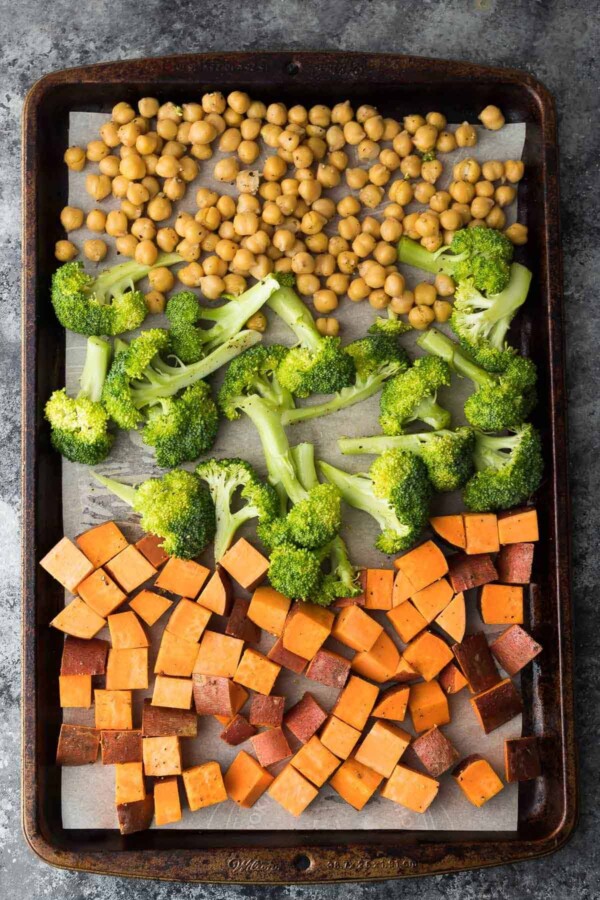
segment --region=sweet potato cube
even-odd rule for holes
[[[499,580],[506,584],[527,584],[531,583],[534,552],[535,546],[533,542],[502,545],[496,560],[496,565]]]
[[[175,676],[188,677],[193,673],[200,646],[195,642],[186,640],[165,630],[162,636],[154,668],[155,673]]]
[[[119,763],[115,765],[115,800],[116,804],[128,803],[142,800],[145,796],[145,787],[142,761],[138,762]]]
[[[485,624],[522,624],[524,619],[523,587],[519,586],[506,585],[493,583],[484,585],[481,590],[480,601],[481,618]]]
[[[319,606],[306,602],[300,602],[295,604],[290,613],[286,622],[282,637],[283,645],[285,649],[308,660],[312,659],[330,634],[332,630],[335,616],[332,612]]]
[[[469,801],[478,808],[482,806],[503,789],[502,782],[486,759],[474,753],[463,760],[453,771],[453,777]]]
[[[448,605],[445,608],[435,619],[435,624],[442,629],[456,642],[460,642],[463,640],[466,628],[466,607],[464,595],[462,592],[455,595]]]
[[[144,700],[142,715],[142,733],[144,737],[155,737],[173,735],[180,737],[197,737],[198,721],[195,711],[190,710],[153,706],[151,700],[148,698]]]
[[[474,634],[466,636],[460,644],[453,645],[452,649],[455,657],[469,685],[470,690],[474,693],[478,693],[487,689],[500,681],[500,677],[491,654],[485,634],[479,632]]]
[[[315,655],[309,664],[305,674],[307,678],[328,686],[341,689],[346,682],[350,672],[350,660],[334,652],[321,648]]]
[[[196,598],[210,574],[210,570],[194,561],[171,557],[159,573],[155,586],[176,595],[192,599]]]
[[[427,541],[395,560],[394,565],[402,571],[412,585],[414,593],[421,590],[444,576],[448,571],[448,563],[445,556],[433,541]]]
[[[83,639],[92,639],[106,624],[106,620],[100,616],[93,610],[79,597],[75,597],[50,623],[51,626],[71,636]]]
[[[402,722],[405,718],[410,690],[409,686],[399,685],[388,689],[381,695],[372,712],[373,717]]]
[[[276,763],[292,755],[292,751],[281,727],[277,727],[257,734],[251,737],[251,742],[259,762],[263,766],[268,766]]]
[[[152,699],[152,705],[169,707],[175,709],[189,710],[191,706],[193,683],[191,678],[168,677],[161,675],[157,675],[155,681]]]
[[[305,692],[301,699],[284,714],[284,726],[302,743],[306,743],[316,732],[327,718],[327,714],[309,692]]]
[[[108,623],[112,645],[113,649],[123,650],[124,649],[146,648],[150,645],[147,636],[139,620],[133,611],[125,611],[127,612],[113,614],[108,617]]]
[[[460,553],[451,557],[449,561],[449,578],[455,592],[459,593],[480,586],[489,582],[497,581],[498,573],[489,554],[481,554],[470,556]]]
[[[425,681],[430,681],[435,678],[448,662],[452,661],[452,651],[445,641],[431,632],[425,631],[414,639],[406,648],[403,655],[405,660],[423,677]]]
[[[439,782],[428,776],[403,765],[397,765],[389,779],[381,790],[381,796],[394,802],[414,812],[423,813],[427,810],[437,795],[439,788]]]
[[[411,735],[403,730],[386,722],[378,721],[372,727],[355,753],[356,760],[386,778],[390,777],[396,765],[411,741]]]
[[[532,736],[504,740],[504,748],[505,776],[508,783],[531,780],[541,776],[541,765],[537,738]]]
[[[202,637],[199,650],[194,668],[194,674],[214,675],[231,678],[236,674],[243,648],[243,641],[235,638],[220,634],[206,629]]]
[[[130,593],[155,575],[157,570],[148,561],[133,545],[130,545],[105,564],[105,568],[112,577],[126,593]]]
[[[63,647],[60,672],[61,675],[105,675],[107,654],[109,645],[107,641],[96,638],[86,640],[70,636],[66,636]]]
[[[347,803],[359,811],[363,809],[367,802],[373,796],[384,777],[351,757],[344,761],[330,779],[330,785]]]
[[[218,566],[199,595],[197,602],[207,609],[219,615],[228,615],[230,608],[232,596],[232,589],[231,582],[228,575],[221,566]]]
[[[244,652],[234,676],[235,682],[262,694],[269,695],[282,668],[271,660],[258,651],[248,648]]]
[[[163,538],[148,532],[141,538],[135,542],[135,546],[150,563],[158,570],[170,557],[163,548]]]
[[[465,513],[463,517],[465,528],[466,545],[465,552],[469,555],[498,552],[499,548],[498,529],[498,521],[495,513]]]
[[[282,726],[285,702],[285,697],[272,695],[268,696],[258,694],[254,694],[251,701],[249,715],[249,722],[253,725],[263,727],[275,727]]]
[[[410,687],[408,706],[415,732],[421,732],[426,731],[435,725],[443,725],[450,722],[450,714],[448,702],[446,696],[436,681],[415,684]]]
[[[142,762],[142,735],[140,730],[109,730],[101,732],[102,765],[111,765],[132,762]]]
[[[523,706],[520,694],[511,680],[507,678],[485,691],[476,695],[471,699],[471,703],[483,730],[487,734],[509,721],[522,712]]]
[[[152,627],[158,620],[174,603],[165,597],[149,590],[142,590],[136,597],[129,601],[129,605],[134,611],[148,626]]]
[[[278,637],[282,635],[287,616],[291,605],[291,600],[271,587],[267,586],[260,586],[254,591],[248,611],[248,618],[259,627]]]
[[[352,660],[351,666],[353,671],[374,681],[381,683],[390,680],[396,672],[400,659],[400,652],[387,633],[383,630],[370,650],[356,653]]]
[[[396,607],[395,607],[386,614],[403,643],[407,643],[415,637],[420,632],[427,627],[427,621],[409,600]]]
[[[269,561],[251,544],[246,539],[241,538],[231,547],[225,553],[219,563],[237,583],[250,592],[261,583],[266,576],[269,566]]]
[[[403,571],[397,570],[394,580],[392,595],[392,609],[406,602],[415,591],[413,586]]]
[[[75,538],[75,542],[79,548],[95,567],[100,567],[129,546],[127,540],[115,522],[110,521],[94,527],[79,535]]]
[[[453,546],[465,549],[466,545],[466,538],[464,521],[462,515],[445,515],[430,518],[430,525],[437,535],[449,544]]]
[[[352,752],[361,735],[361,732],[336,717],[331,715],[323,727],[320,737],[322,743],[326,747],[340,759],[347,759]]]
[[[455,694],[467,686],[467,681],[463,674],[453,662],[449,662],[439,674],[438,679],[440,685],[446,694]]]
[[[534,508],[502,513],[498,517],[498,528],[499,544],[506,545],[527,542],[537,542],[539,539],[539,532],[537,511]]]
[[[369,651],[383,630],[383,627],[361,608],[357,606],[348,606],[340,611],[335,620],[332,631],[331,636],[345,645],[357,651]]]
[[[110,690],[125,690],[144,689],[148,688],[148,648],[143,648],[118,650],[113,649],[109,650],[106,678],[106,688]]]
[[[132,696],[131,691],[117,691],[96,689],[94,693],[95,713],[95,726],[99,731],[108,730],[132,730]]]
[[[66,589],[74,593],[81,582],[91,574],[95,566],[67,537],[63,537],[44,557],[40,562],[41,566]]]
[[[391,680],[397,682],[403,683],[403,684],[415,681],[419,679],[419,673],[401,656],[398,667]]]
[[[219,676],[209,676],[194,674],[193,679],[193,691],[195,708],[198,715],[210,715],[223,716],[228,721],[238,713],[248,698],[248,693],[244,688],[227,678]]]
[[[241,598],[236,598],[233,602],[232,609],[226,624],[225,633],[230,636],[237,638],[249,643],[259,643],[261,632],[257,625],[248,618],[249,601]]]
[[[415,739],[411,745],[412,749],[430,776],[437,778],[455,764],[459,757],[458,752],[441,730],[436,726],[433,727]]]
[[[290,762],[301,774],[318,787],[322,786],[334,772],[340,761],[315,735],[293,756]]]
[[[183,772],[183,780],[189,806],[192,811],[225,801],[227,796],[219,763],[214,760],[201,765],[195,766]]]
[[[178,782],[177,776],[175,776],[166,778],[155,782],[154,787],[154,792],[155,822],[157,826],[167,825],[181,820],[182,816]]]
[[[181,756],[179,738],[175,736],[163,736],[159,737],[143,737],[143,762],[145,774],[149,776],[161,777],[181,774]]]
[[[285,668],[289,669],[297,674],[301,674],[307,666],[307,660],[284,648],[282,639],[280,637],[268,652],[267,657],[274,662]]]
[[[255,760],[250,754],[243,750],[238,753],[224,776],[224,783],[229,798],[244,808],[251,808],[273,782],[274,777]]]
[[[61,724],[56,757],[56,764],[62,766],[77,766],[96,763],[100,738],[99,732],[94,727],[68,724]]]
[[[351,676],[338,698],[333,710],[334,715],[359,731],[363,729],[375,705],[379,691],[376,686],[356,676]]]
[[[490,650],[495,659],[508,675],[513,676],[542,652],[542,647],[522,628],[518,625],[513,625],[496,638],[490,645]]]
[[[212,615],[210,610],[193,601],[183,598],[178,602],[169,619],[166,626],[166,631],[188,642],[198,642],[206,627]]]
[[[126,803],[118,804],[116,808],[120,834],[125,835],[130,834],[149,829],[151,825],[154,814],[154,801],[152,795],[146,795],[144,799],[130,803]]]
[[[236,746],[244,742],[256,734],[257,729],[252,725],[248,721],[244,716],[237,714],[227,723],[223,731],[221,732],[220,737],[223,741],[231,746]]]
[[[115,610],[127,599],[126,595],[110,577],[104,569],[100,568],[91,573],[87,578],[82,581],[78,588],[79,595],[99,616],[106,617]]]
[[[92,704],[92,676],[87,675],[59,675],[59,684],[60,706],[63,708],[90,708]]]
[[[377,610],[388,610],[392,608],[392,595],[394,579],[394,571],[391,569],[366,569],[366,576],[365,601],[365,608]]]
[[[442,578],[425,588],[412,595],[411,600],[413,604],[429,624],[446,608],[454,596],[454,592],[446,578]]]
[[[268,790],[269,795],[291,815],[298,817],[318,795],[318,790],[289,763],[273,781]]]

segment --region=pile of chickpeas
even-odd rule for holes
[[[343,298],[408,317],[411,326],[420,328],[449,319],[455,284],[446,274],[408,289],[397,265],[397,242],[404,233],[432,251],[450,243],[456,230],[465,226],[499,228],[515,245],[527,242],[527,227],[517,223],[507,227],[504,209],[514,201],[524,169],[522,161],[489,161],[480,165],[473,156],[456,163],[448,191],[435,188],[444,168],[439,155],[477,144],[477,129],[466,122],[449,132],[445,116],[438,112],[405,116],[402,123],[382,116],[370,104],[353,109],[349,101],[309,108],[253,101],[245,92],[235,91],[226,96],[219,92],[206,93],[199,103],[176,104],[147,97],[139,101],[137,111],[127,102],[117,103],[98,138],[84,147],[72,146],[64,154],[65,165],[76,172],[97,163],[85,177],[85,190],[98,205],[112,195],[120,201],[119,208],[106,212],[97,205],[88,212],[70,206],[61,210],[61,224],[69,235],[84,225],[97,236],[83,242],[83,255],[98,263],[108,255],[107,236],[113,239],[117,253],[152,267],[161,252],[177,252],[186,263],[175,273],[162,265],[150,270],[147,303],[150,312],[162,312],[175,283],[198,289],[207,300],[243,293],[250,279],[261,279],[271,272],[294,272],[298,292],[313,304],[320,333],[338,335],[340,322],[333,316]],[[235,187],[235,196],[198,185],[201,166],[209,163],[216,147],[224,155],[211,167],[215,181]],[[487,129],[496,130],[505,123],[500,109],[488,105],[478,117]],[[57,241],[55,255],[62,263],[75,258],[79,251],[70,239]],[[196,214],[176,210],[176,205],[193,188]],[[260,311],[248,323],[248,327],[264,332],[268,322]],[[344,183],[348,191],[335,201],[330,193]],[[416,203],[422,208],[406,213],[406,206]],[[352,166],[350,148],[360,165]]]

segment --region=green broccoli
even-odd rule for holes
[[[459,284],[470,279],[478,290],[490,295],[497,294],[504,290],[508,284],[510,272],[509,266],[513,255],[513,245],[502,233],[495,229],[484,227],[460,229],[456,232],[449,247],[444,246],[435,252],[428,251],[419,243],[405,236],[401,238],[398,248],[400,262],[434,274],[445,273],[449,275]]]
[[[348,504],[369,514],[378,522],[381,532],[374,545],[385,554],[397,553],[412,546],[427,523],[431,488],[425,464],[420,457],[400,450],[391,450],[385,452],[373,462],[368,473],[350,474],[323,462],[319,462],[319,467],[325,478],[337,487],[342,497]]]
[[[339,598],[350,598],[358,596],[362,593],[362,588],[358,582],[358,572],[350,561],[345,543],[339,535],[327,546],[326,560],[329,566],[329,572],[324,575],[321,585],[317,593],[311,596],[311,601],[322,606],[329,606]]]
[[[215,563],[219,561],[231,544],[237,530],[247,521],[256,518],[261,522],[269,522],[279,516],[279,498],[274,488],[269,484],[263,482],[253,468],[245,460],[233,459],[210,459],[196,467],[196,473],[207,485],[212,497],[216,512],[216,532],[214,544]]]
[[[282,544],[271,552],[268,577],[272,587],[290,599],[309,601],[314,597],[318,596],[323,584],[324,577],[319,557],[313,552],[290,544]]]
[[[100,402],[103,387],[111,357],[111,348],[107,342],[97,337],[89,337],[87,343],[86,357],[80,381],[80,391],[76,398],[69,397],[64,388],[53,392],[45,407],[45,416],[51,427],[51,442],[54,448],[70,461],[90,465],[94,465],[107,458],[115,438],[108,431],[109,418]]]
[[[470,279],[459,284],[455,294],[455,301],[450,323],[462,346],[478,364],[488,371],[503,372],[509,361],[508,357],[516,352],[505,344],[505,338],[514,316],[527,297],[532,275],[528,269],[517,263],[513,263],[510,268],[510,279],[506,288],[498,294],[484,296],[474,285]]]
[[[368,329],[369,333],[374,335],[381,334],[393,336],[397,337],[410,331],[413,330],[411,325],[404,321],[388,306],[387,311],[388,318],[378,316]]]
[[[156,460],[160,467],[172,468],[186,461],[193,461],[212,447],[217,435],[219,423],[219,414],[209,386],[202,380],[184,390],[181,396],[160,399],[158,406],[149,407],[147,423],[142,432],[142,438],[145,444],[154,447]]]
[[[402,433],[406,425],[416,421],[422,421],[436,430],[447,428],[451,419],[450,413],[436,402],[436,395],[439,388],[450,384],[450,367],[442,360],[438,360],[433,357],[426,357],[416,360],[411,368],[387,381],[383,388],[380,400],[380,423],[384,433],[392,435]]]
[[[541,482],[543,471],[543,462],[540,435],[530,423],[512,430],[512,434],[504,436],[495,436],[477,433],[474,457],[476,472],[467,483],[463,493],[464,503],[468,509],[479,512],[508,509],[524,502],[536,491]]]
[[[216,529],[215,507],[210,494],[203,482],[196,474],[180,469],[174,469],[159,478],[151,478],[134,487],[94,473],[95,478],[117,496],[141,515],[141,525],[144,530],[162,538],[162,548],[170,555],[185,559],[192,559],[198,556],[214,538]]]
[[[470,427],[462,427],[453,431],[447,430],[399,435],[395,436],[380,435],[358,438],[341,438],[337,444],[344,455],[371,454],[378,455],[388,450],[397,449],[416,454],[422,458],[427,468],[430,481],[437,492],[447,492],[462,488],[473,473],[473,456],[475,441],[475,432]]]
[[[96,278],[86,273],[81,262],[69,262],[61,266],[52,276],[51,298],[57,318],[63,327],[75,332],[87,335],[116,335],[136,328],[145,320],[147,309],[143,294],[134,288],[134,284],[147,276],[151,269],[161,266],[171,266],[183,260],[176,253],[160,255],[153,267],[142,265],[133,260],[106,269]]]
[[[467,420],[472,426],[481,430],[495,432],[518,426],[524,422],[536,404],[536,384],[537,376],[535,364],[529,359],[516,355],[505,354],[505,367],[502,373],[489,373],[477,365],[462,352],[457,344],[435,329],[428,329],[416,342],[422,349],[443,359],[459,374],[470,379],[478,389],[466,400],[464,410]]]

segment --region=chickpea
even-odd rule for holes
[[[448,246],[452,243],[455,233],[454,231],[448,230],[443,230],[443,241],[444,245]]]
[[[474,185],[469,182],[463,181],[452,181],[448,189],[451,197],[458,202],[467,204],[471,203],[475,194],[475,190]]]
[[[374,309],[381,310],[387,308],[390,303],[390,296],[382,289],[377,289],[370,292],[369,297],[369,303]]]
[[[177,135],[176,137],[177,141],[185,145],[191,144],[190,135],[191,126],[192,122],[184,121],[178,128]]]
[[[304,234],[311,235],[322,231],[327,222],[327,218],[317,211],[313,209],[302,216],[301,223],[301,230]]]
[[[256,257],[247,248],[241,248],[236,251],[236,253],[230,265],[230,270],[238,274],[242,274],[249,273],[250,269],[256,264]]]
[[[477,160],[471,157],[467,157],[456,163],[453,168],[453,178],[457,181],[466,181],[474,184],[481,178],[481,168]]]
[[[303,296],[310,296],[315,294],[320,288],[320,283],[318,277],[312,274],[302,274],[296,277],[296,285],[298,292]]]
[[[221,182],[232,183],[235,181],[239,172],[239,161],[234,157],[226,157],[215,164],[214,175],[217,180]]]
[[[362,222],[362,230],[364,233],[369,234],[376,239],[380,239],[380,225],[379,220],[372,216],[366,216]]]
[[[326,287],[337,295],[342,296],[347,293],[349,285],[349,276],[343,273],[334,273],[326,279]]]
[[[113,178],[119,175],[120,160],[117,156],[109,155],[99,162],[99,169],[100,173]]]
[[[334,235],[329,240],[327,251],[336,258],[342,252],[348,250],[350,246],[347,240],[339,235]]]
[[[479,119],[486,129],[494,131],[501,129],[505,123],[505,118],[500,109],[496,106],[492,105],[487,105],[481,112],[478,117]]]
[[[260,134],[261,128],[261,123],[259,119],[246,118],[240,125],[240,132],[243,140],[250,140],[254,141]]]
[[[322,195],[322,186],[320,182],[315,179],[308,179],[306,180],[302,180],[298,185],[297,192],[306,203],[312,204]],[[288,179],[288,181],[293,181],[292,179]]]
[[[323,277],[328,277],[334,273],[336,268],[336,258],[330,254],[326,253],[319,253],[314,260],[314,274]]]
[[[155,221],[163,221],[171,217],[172,211],[172,205],[170,200],[166,197],[158,195],[148,202],[147,207],[147,213],[148,217]]]
[[[149,314],[161,314],[164,312],[166,305],[166,299],[165,294],[156,289],[154,289],[144,295],[145,303]]]
[[[138,244],[137,238],[132,233],[116,238],[115,242],[115,246],[118,254],[128,257],[134,257],[135,251]]]
[[[69,170],[74,171],[82,171],[86,163],[86,152],[80,147],[76,146],[72,146],[65,151],[63,158]]]
[[[359,190],[367,184],[368,180],[368,174],[364,169],[356,168],[350,168],[346,170],[346,184],[352,189]]]
[[[159,157],[155,154],[150,154],[144,157],[144,161],[146,165],[146,173],[151,176],[155,175],[156,171],[156,166],[158,162]]]
[[[269,123],[281,126],[285,126],[287,119],[287,111],[286,106],[282,103],[272,103],[267,107],[266,114],[266,118]]]
[[[260,222],[258,216],[255,212],[247,211],[249,212],[238,212],[234,217],[233,222],[234,228],[237,234],[242,236],[247,235],[252,235],[258,230]]]
[[[384,194],[383,189],[373,184],[367,184],[359,193],[359,197],[363,205],[370,209],[376,208],[382,201]]]
[[[146,164],[143,157],[136,154],[133,154],[121,160],[119,170],[122,175],[131,180],[141,180],[146,174]]]
[[[201,242],[206,236],[207,231],[213,232],[218,230],[221,223],[221,215],[216,207],[208,207],[202,210],[199,210],[194,219],[184,227],[184,236],[189,240],[196,242]]]
[[[421,181],[414,185],[414,199],[423,204],[428,204],[430,200],[435,193],[435,187],[431,184],[425,181]]]
[[[495,189],[492,181],[482,180],[475,183],[475,192],[476,196],[481,197],[493,197]]]
[[[219,198],[217,192],[201,186],[196,193],[195,200],[197,207],[200,209],[211,206],[215,206]]]
[[[494,199],[499,207],[503,208],[513,203],[516,197],[516,189],[508,185],[501,185],[494,191]]]
[[[160,185],[159,180],[152,176],[147,176],[142,180],[141,185],[147,190],[149,199],[151,199],[159,193],[160,189]]]
[[[309,109],[308,114],[308,120],[311,124],[318,125],[322,127],[328,127],[331,121],[331,111],[326,105],[318,104]]]
[[[363,104],[357,109],[356,114],[356,119],[359,123],[364,124],[368,119],[378,115],[378,111],[374,106],[367,104]]]
[[[211,158],[213,154],[213,151],[211,146],[207,144],[192,144],[190,149],[190,153],[192,157],[198,160],[205,161]]]
[[[392,266],[397,260],[397,251],[395,247],[385,241],[379,241],[376,246],[373,253],[374,259],[383,266]]]
[[[60,221],[65,231],[69,232],[81,228],[84,221],[84,211],[77,207],[65,206],[60,213]]]
[[[483,227],[487,227],[486,224],[485,220],[481,219],[471,219],[468,224],[468,227],[471,228]]]
[[[341,178],[339,170],[333,166],[328,164],[321,163],[318,165],[316,177],[322,186],[326,188],[332,188],[337,186],[340,182]]]
[[[394,181],[388,190],[388,195],[391,200],[401,206],[405,206],[411,202],[414,195],[414,191],[412,186],[408,181],[402,180]]]
[[[370,182],[377,186],[383,186],[388,183],[391,176],[390,170],[384,165],[380,163],[377,163],[369,168],[368,173]]]
[[[422,126],[426,124],[426,120],[420,115],[413,115],[404,116],[403,123],[404,128],[410,135],[415,135],[418,129]]]
[[[189,134],[192,144],[198,144],[202,145],[209,144],[217,137],[217,131],[214,125],[210,122],[203,119],[192,123]]]
[[[441,153],[446,153],[453,152],[457,146],[457,141],[455,135],[450,132],[442,131],[439,135],[436,144],[436,150]]]
[[[314,154],[311,148],[306,145],[302,145],[292,152],[292,160],[295,167],[301,169],[310,167],[314,160]],[[343,164],[342,169],[346,167]]]
[[[421,237],[430,237],[439,233],[440,223],[439,219],[435,213],[431,212],[424,212],[419,215],[415,222],[414,228]]]
[[[135,251],[135,261],[142,265],[151,266],[156,262],[158,255],[158,250],[155,244],[149,239],[139,241]]]
[[[455,283],[451,277],[440,272],[436,277],[434,283],[437,294],[442,297],[452,296],[455,291]]]
[[[359,143],[357,150],[358,159],[361,161],[370,161],[377,158],[381,149],[379,144],[369,139],[366,138]]]
[[[354,216],[349,216],[338,223],[338,233],[345,241],[352,241],[357,235],[361,233],[362,227],[360,221]]]
[[[391,118],[384,118],[383,120],[384,130],[382,140],[387,142],[392,141],[400,131],[400,124],[395,120]]]
[[[103,200],[110,194],[112,185],[110,179],[107,175],[87,174],[85,182],[85,187],[87,192],[94,200],[99,201]]]
[[[170,119],[160,119],[157,121],[156,128],[157,134],[166,141],[173,140],[177,137],[178,129],[178,123]],[[192,133],[192,129],[190,129],[190,140]],[[198,143],[203,143],[199,141]]]
[[[364,273],[361,272],[362,276],[369,287],[373,289],[382,288],[386,279],[386,273],[384,267],[380,264],[376,262],[373,262]]]
[[[468,204],[453,202],[451,208],[453,210],[459,213],[461,221],[461,225],[465,225],[469,223],[472,217],[471,216],[470,207]]]
[[[310,274],[314,272],[315,268],[315,261],[312,255],[307,252],[298,252],[292,258],[292,271],[297,274]]]
[[[60,240],[55,243],[55,258],[61,262],[69,262],[77,256],[78,251],[75,245],[70,240]]]
[[[351,121],[354,116],[354,112],[348,100],[335,104],[331,111],[331,122],[343,125]]]
[[[135,148],[137,153],[142,156],[146,156],[154,153],[159,147],[159,143],[160,139],[156,133],[149,133],[138,137],[135,143]]]
[[[170,291],[173,287],[175,283],[175,278],[169,268],[160,266],[151,270],[148,275],[148,280],[153,291],[164,293]]]
[[[169,155],[163,155],[159,157],[156,167],[156,174],[164,178],[171,178],[176,176],[179,172],[179,161],[175,156]]]
[[[316,311],[322,313],[328,313],[338,308],[339,303],[338,297],[334,291],[327,289],[320,289],[315,292],[313,299],[314,306]]]
[[[354,302],[359,302],[369,296],[370,290],[368,286],[362,277],[357,277],[350,282],[347,293],[350,300]]]
[[[224,95],[218,91],[203,94],[202,101],[202,107],[205,113],[215,113],[220,114],[224,112],[227,104]]]
[[[122,145],[126,147],[134,147],[138,138],[142,133],[142,131],[138,125],[133,121],[123,125],[118,130],[118,136]],[[92,142],[98,145],[99,142]],[[88,153],[89,151],[90,145],[88,145]]]
[[[252,101],[247,111],[248,118],[262,119],[266,118],[267,111],[267,107],[263,102],[259,101]]]
[[[323,232],[319,232],[313,235],[307,235],[305,238],[305,242],[307,249],[316,254],[323,254],[327,252],[329,239],[327,235]]]
[[[446,127],[447,121],[446,117],[442,113],[433,111],[426,114],[426,122],[431,125],[432,125],[439,131],[443,130]]]
[[[423,247],[430,252],[434,253],[436,251],[442,246],[443,239],[441,233],[437,233],[437,234],[424,237],[421,238],[420,242]]]
[[[111,117],[113,121],[119,124],[125,124],[135,118],[135,112],[129,103],[121,102],[114,106],[111,113]]]
[[[204,275],[204,271],[201,265],[197,262],[192,262],[178,270],[177,277],[180,282],[186,286],[191,287],[199,287],[201,280]]]
[[[346,141],[344,134],[343,129],[337,125],[333,125],[327,129],[325,136],[326,143],[330,151],[337,151],[342,149],[345,145]]]
[[[420,282],[415,286],[414,293],[414,297],[416,305],[432,306],[437,298],[437,293],[436,288],[433,284],[426,282]]]
[[[436,321],[440,323],[447,322],[452,312],[452,305],[446,300],[436,300],[433,305],[433,310]]]
[[[506,222],[506,217],[502,209],[498,205],[494,205],[485,218],[485,222],[488,227],[500,230],[504,229]]]
[[[366,132],[358,122],[352,120],[346,122],[343,126],[343,132],[346,143],[356,147],[366,137]]]
[[[375,240],[371,235],[364,233],[360,233],[354,240],[352,244],[353,252],[359,257],[363,259],[369,256],[373,252],[375,245]]]
[[[430,208],[437,213],[441,213],[445,211],[449,208],[452,198],[448,191],[437,191],[430,197],[429,204]]]
[[[217,234],[210,232],[209,231],[204,238],[201,244],[201,249],[205,252],[209,253],[213,253],[219,238]],[[206,270],[207,259],[204,259],[204,267]]]
[[[285,216],[291,216],[295,209],[298,201],[296,195],[283,194],[277,197],[275,202]]]
[[[295,239],[293,233],[287,229],[283,228],[284,229],[278,229],[273,235],[272,242],[275,247],[282,252],[286,252],[290,250],[294,243]]]
[[[238,249],[237,245],[234,241],[221,239],[215,247],[215,252],[219,257],[227,262],[231,262],[233,259]]]
[[[393,149],[401,159],[409,156],[412,154],[414,147],[413,141],[409,133],[405,129],[395,136],[392,143]]]
[[[118,134],[118,127],[115,122],[109,121],[104,124],[100,129],[100,135],[103,142],[110,148],[115,148],[119,146],[120,142]]]
[[[413,136],[413,142],[417,149],[423,153],[428,152],[434,148],[438,137],[438,130],[433,124],[423,124],[417,128]]]
[[[158,120],[167,120],[179,123],[183,117],[183,109],[172,102],[169,101],[159,106],[157,113]]]
[[[146,217],[140,217],[131,224],[131,233],[139,240],[154,240],[157,235],[157,230],[153,221]]]
[[[246,279],[242,275],[231,273],[224,275],[223,277],[226,292],[235,296],[243,294],[247,287]],[[249,327],[253,330],[260,330],[257,328],[252,329],[250,325],[247,322],[247,327]],[[258,313],[254,316],[261,316],[264,314]],[[265,328],[266,326],[266,317],[263,316],[265,320]],[[249,322],[255,317],[251,317]]]
[[[382,222],[380,231],[381,237],[384,241],[393,243],[398,241],[402,234],[403,229],[401,221],[392,217],[386,217],[384,221]]]
[[[419,213],[415,212],[406,216],[403,222],[403,226],[404,234],[413,239],[419,239],[421,236],[418,231],[415,230],[415,226],[418,218],[419,218]]]
[[[417,330],[424,330],[434,321],[435,317],[433,310],[430,306],[420,305],[416,305],[408,312],[408,320],[410,325]]]
[[[215,275],[208,275],[200,278],[200,289],[205,298],[209,300],[218,300],[225,291],[225,284],[222,277]]]
[[[470,210],[473,217],[479,219],[485,219],[488,214],[494,206],[494,201],[487,197],[475,197],[470,206]]]
[[[281,179],[285,173],[287,167],[285,161],[277,156],[270,156],[265,161],[263,168],[263,178],[268,181],[276,181]]]
[[[157,115],[159,107],[159,103],[156,98],[148,97],[144,97],[138,103],[138,110],[141,115],[149,118],[153,118]]]
[[[203,262],[204,275],[211,276],[215,275],[219,277],[224,277],[227,271],[227,263],[215,255],[211,255],[206,257]]]
[[[456,129],[455,136],[456,142],[458,147],[468,147],[475,146],[478,140],[477,136],[477,132],[474,126],[465,121]]]
[[[291,273],[291,258],[284,256],[276,260],[275,262],[274,271],[282,273]]]
[[[100,239],[89,239],[84,241],[83,248],[84,255],[90,260],[94,262],[101,262],[106,256],[108,251],[108,247],[105,241]]]
[[[423,162],[421,168],[421,176],[424,180],[432,185],[439,179],[443,170],[442,164],[438,159],[425,161]]]
[[[328,164],[332,165],[341,172],[347,169],[349,161],[348,155],[342,150],[334,150],[329,153],[328,158]]]
[[[412,153],[411,155],[404,157],[401,162],[400,170],[405,177],[416,178],[420,177],[422,165],[422,158]]]
[[[319,332],[320,333],[325,336],[336,336],[339,334],[340,326],[339,321],[332,317],[318,317],[315,322],[316,327]]]
[[[520,160],[506,160],[504,167],[504,175],[505,179],[512,183],[517,183],[523,178],[524,172],[524,163]]]
[[[501,161],[495,160],[483,162],[482,173],[484,178],[489,181],[494,181],[502,179],[504,177],[505,167]]]
[[[401,296],[405,290],[405,278],[399,273],[398,272],[387,275],[383,286],[386,293],[389,297],[396,298]]]
[[[388,218],[396,219],[401,222],[404,217],[405,213],[403,208],[400,204],[396,203],[388,203],[385,207],[383,211],[383,215],[384,219]]]
[[[414,307],[414,295],[412,291],[405,289],[398,295],[391,298],[390,303],[390,307],[395,314],[399,315],[405,315]]]
[[[385,128],[383,118],[379,115],[373,114],[375,115],[370,116],[362,123],[368,138],[375,142],[380,141],[383,136]]]
[[[181,237],[185,237],[185,233],[186,229],[189,224],[194,218],[189,213],[182,211],[178,215],[175,221],[174,228],[177,234]]]

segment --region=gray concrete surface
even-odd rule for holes
[[[141,2],[0,0],[0,635],[0,897],[13,899],[116,900],[133,892],[142,899],[270,897],[382,898],[392,893],[410,900],[497,898],[580,900],[600,897],[599,818],[600,643],[597,617],[600,570],[595,544],[599,524],[598,441],[600,379],[597,372],[599,239],[598,206],[600,187],[598,156],[598,50],[600,23],[595,0],[523,0],[412,0],[338,0],[332,3],[296,0],[189,2],[182,0]],[[93,62],[164,53],[256,48],[379,50],[466,59],[526,69],[546,83],[556,97],[560,121],[561,163],[573,503],[574,593],[576,616],[578,732],[581,749],[581,820],[571,844],[551,858],[516,866],[419,881],[304,889],[300,887],[262,889],[210,886],[183,886],[95,877],[52,870],[33,856],[21,835],[19,801],[19,413],[19,142],[21,104],[29,86],[46,71]]]

